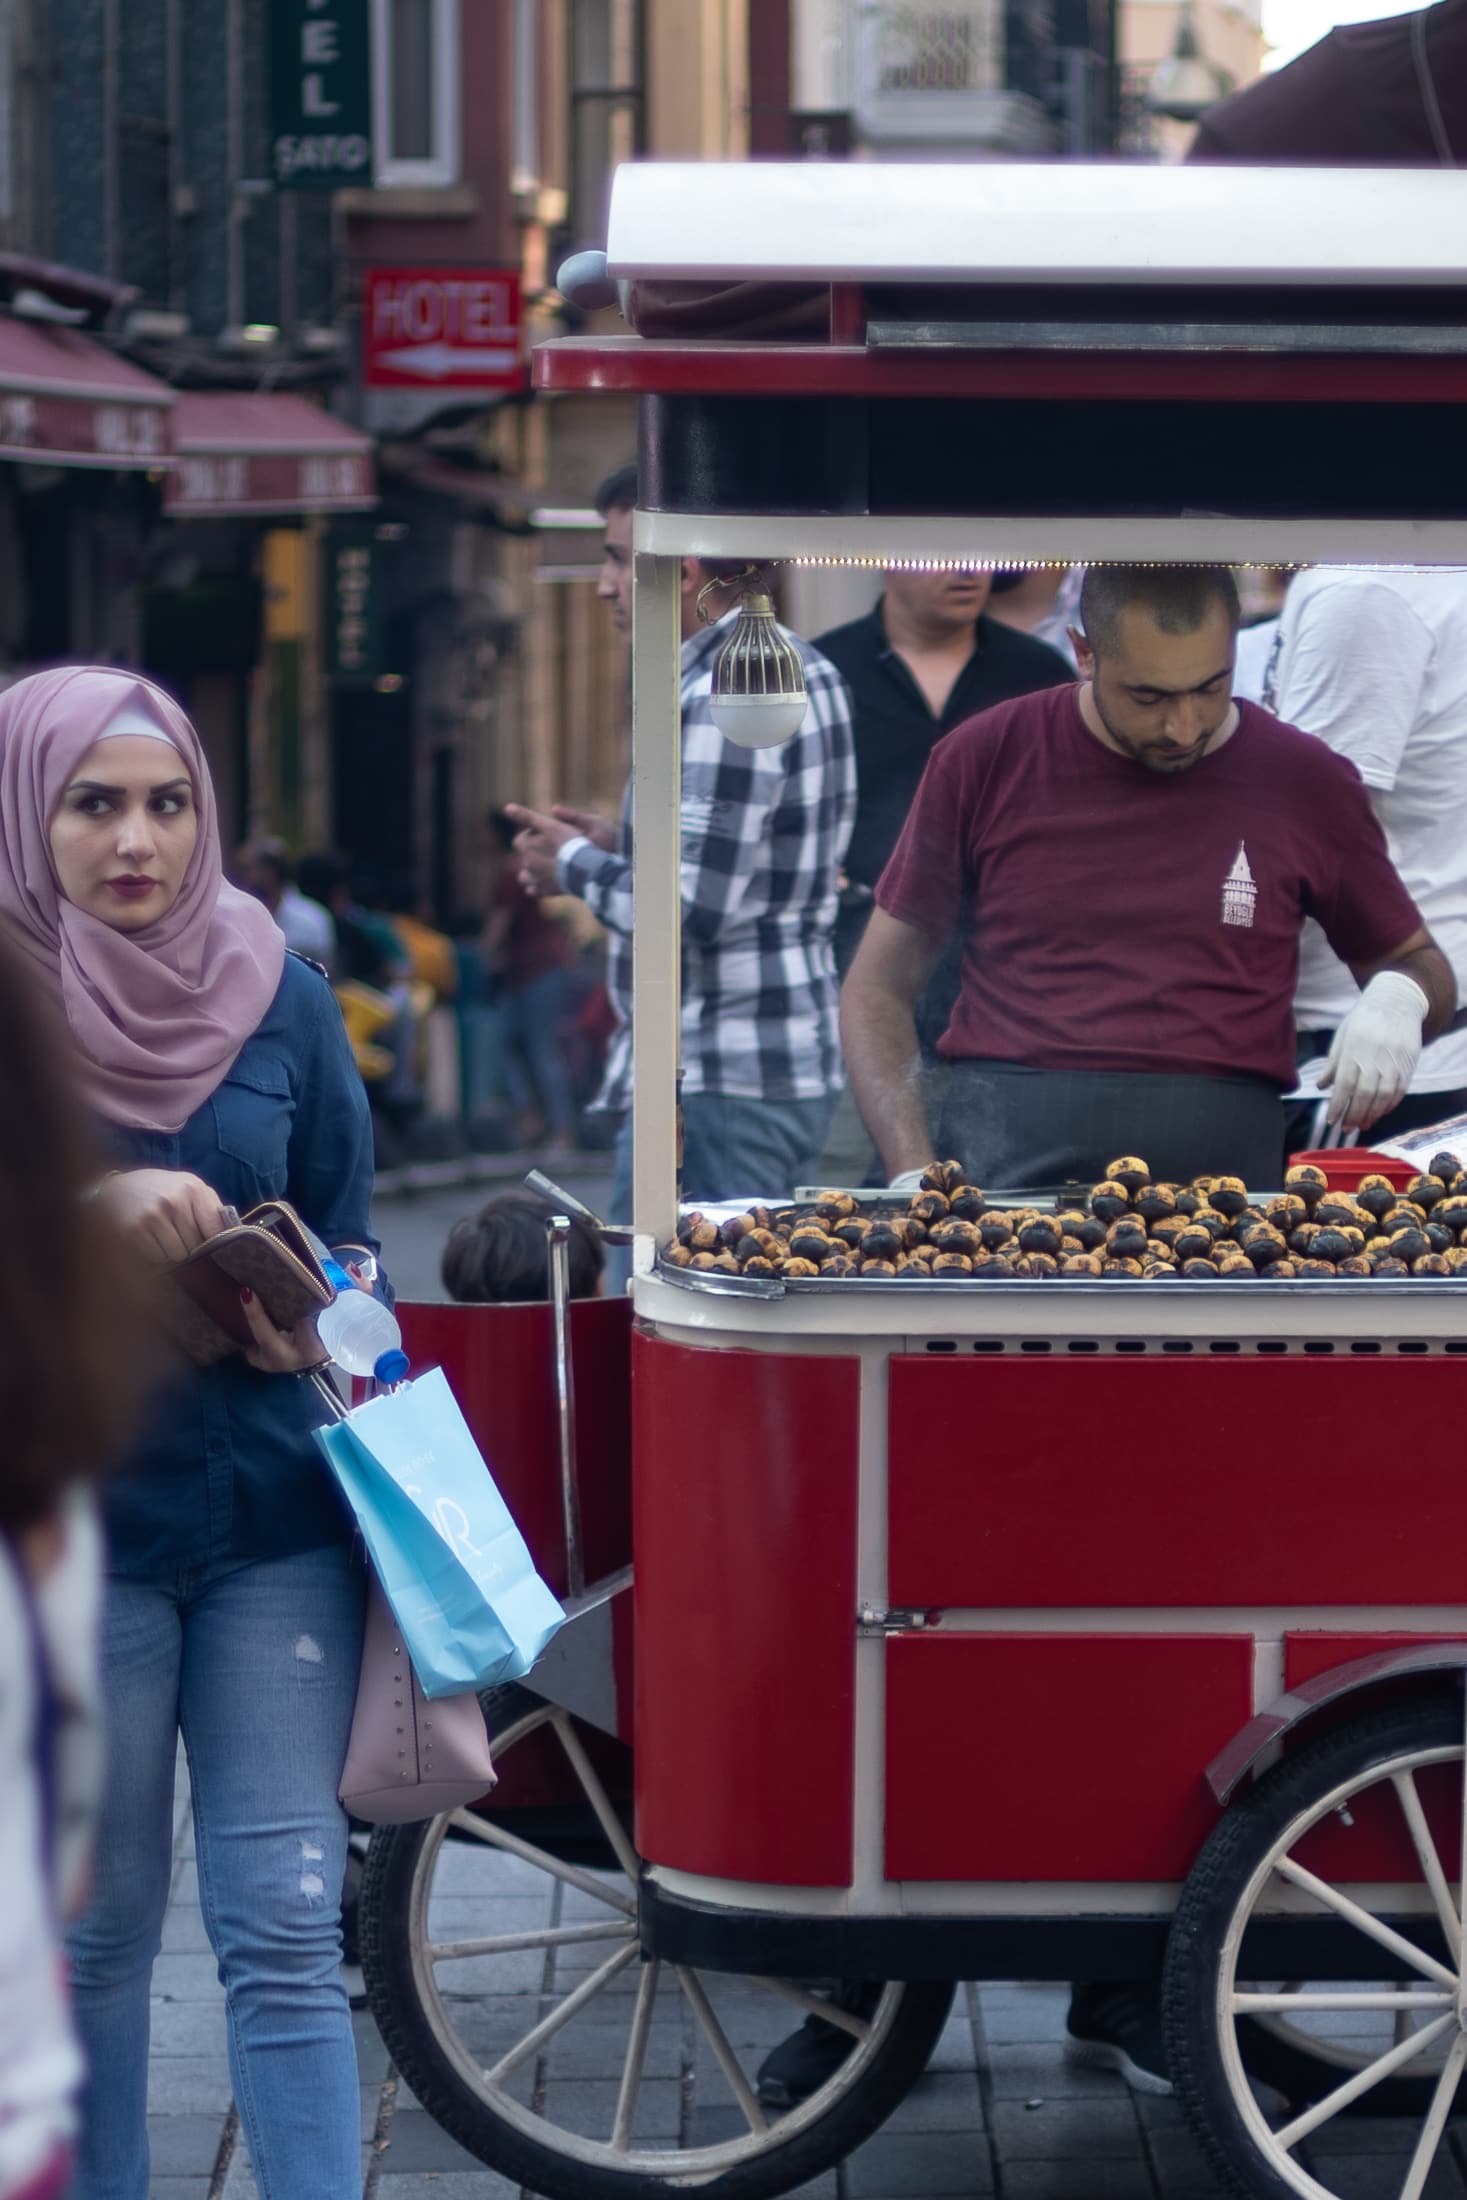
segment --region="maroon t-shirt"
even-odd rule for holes
[[[968,720],[935,746],[903,833],[875,891],[880,907],[937,940],[951,936],[971,895],[961,991],[939,1051],[952,1058],[991,1058],[1035,1067],[1259,1075],[1289,1087],[1294,1081],[1293,999],[1302,917],[1316,916],[1337,954],[1352,965],[1381,961],[1420,927],[1419,913],[1393,868],[1359,773],[1323,743],[1244,701],[1233,737],[1185,772],[1155,773],[1104,746],[1081,721],[1075,685],[1019,697]]]

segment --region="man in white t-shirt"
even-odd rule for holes
[[[1321,568],[1298,574],[1285,600],[1265,706],[1289,723],[1314,733],[1355,764],[1370,791],[1392,859],[1462,987],[1467,984],[1467,570]],[[1310,1088],[1309,1067],[1328,1053],[1335,1027],[1359,998],[1354,979],[1329,950],[1317,924],[1305,924],[1295,1008],[1302,1090]],[[1467,1035],[1453,1032],[1425,1047],[1406,1099],[1369,1128],[1372,1144],[1467,1109]],[[1291,1146],[1296,1150],[1326,1142],[1315,1130],[1323,1107],[1306,1100],[1290,1111]]]

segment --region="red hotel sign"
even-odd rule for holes
[[[377,389],[432,389],[507,390],[521,388],[524,378],[518,271],[509,269],[465,268],[375,268],[367,271],[363,314],[365,387]]]

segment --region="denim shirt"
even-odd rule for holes
[[[349,1517],[310,1432],[327,1417],[311,1384],[296,1375],[262,1373],[235,1354],[207,1370],[189,1370],[156,1397],[147,1434],[103,1488],[112,1569],[122,1575],[159,1577],[190,1567],[299,1552],[349,1539]],[[369,1226],[374,1156],[368,1106],[333,993],[315,967],[288,954],[274,1001],[213,1094],[176,1133],[109,1128],[109,1153],[116,1167],[178,1169],[198,1175],[241,1213],[265,1200],[285,1197],[327,1244],[377,1247]]]

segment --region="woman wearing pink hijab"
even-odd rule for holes
[[[360,1650],[362,1573],[352,1564],[347,1523],[310,1435],[321,1414],[311,1387],[290,1377],[322,1356],[309,1324],[287,1336],[243,1293],[253,1349],[174,1383],[158,1401],[149,1435],[106,1487],[109,1562],[102,1670],[110,1739],[94,1898],[71,1940],[76,2015],[89,2065],[76,2188],[80,2200],[146,2200],[150,2187],[146,2119],[150,1984],[168,1893],[176,1740],[181,1729],[190,1763],[201,1907],[226,1990],[233,2087],[262,2200],[347,2200],[360,2192],[358,2075],[340,1963],[340,1905],[348,1827],[335,1795],[352,1713]],[[94,1194],[145,1260],[182,1258],[223,1226],[225,1210],[285,1196],[332,1247],[377,1250],[369,1234],[371,1140],[367,1108],[331,990],[313,967],[291,956],[264,906],[223,881],[212,788],[195,730],[167,694],[129,672],[74,668],[35,675],[0,694],[0,918],[67,1019],[112,1167]]]

